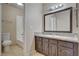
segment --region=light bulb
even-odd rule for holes
[[[19,5],[23,6],[23,4],[21,3],[17,3],[17,5]]]
[[[59,7],[62,7],[63,5],[64,4],[59,4]]]
[[[58,5],[56,5],[55,8],[58,8]]]

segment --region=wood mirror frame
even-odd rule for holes
[[[45,14],[44,15],[44,32],[61,32],[68,33],[72,33],[72,7],[71,7],[57,11],[51,13]],[[65,10],[70,10],[70,31],[51,31],[45,30],[45,16],[50,15],[56,13],[62,12],[63,11],[67,11]]]

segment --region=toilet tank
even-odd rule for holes
[[[10,33],[2,33],[2,41],[6,40],[10,40]]]

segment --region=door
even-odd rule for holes
[[[57,45],[49,43],[49,56],[57,56]]]
[[[46,55],[48,55],[48,39],[43,38],[43,53]]]
[[[16,39],[22,42],[23,42],[24,37],[23,26],[23,16],[17,16],[16,19]]]
[[[58,55],[61,56],[73,56],[74,54],[73,53],[73,49],[65,47],[59,46],[58,47]]]
[[[42,38],[38,37],[36,37],[35,40],[35,48],[37,51],[42,53]]]

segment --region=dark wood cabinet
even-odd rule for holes
[[[69,42],[65,41],[59,41],[58,39],[58,55],[61,56],[77,56],[78,54],[78,43]]]
[[[57,56],[57,45],[53,44],[49,44],[49,54],[47,55],[52,56]]]
[[[49,54],[47,55],[52,56],[57,56],[57,40],[54,40],[50,39],[49,42],[48,46],[49,44],[49,51],[48,49]]]
[[[36,51],[37,51],[45,55],[50,56],[77,56],[78,54],[78,43],[66,41],[62,41],[58,39],[59,40],[55,39],[51,38],[53,39],[41,37],[37,36],[35,36],[35,47]]]
[[[74,54],[73,53],[73,49],[65,47],[59,46],[58,47],[58,55],[61,56],[73,56]]]
[[[44,38],[43,39],[43,48],[42,46],[43,50],[43,53],[46,55],[48,55],[48,39]]]
[[[42,38],[40,37],[35,37],[35,48],[37,51],[42,53]]]
[[[61,56],[73,56],[74,54],[73,50],[74,44],[70,42],[60,41],[58,41],[58,55]]]

